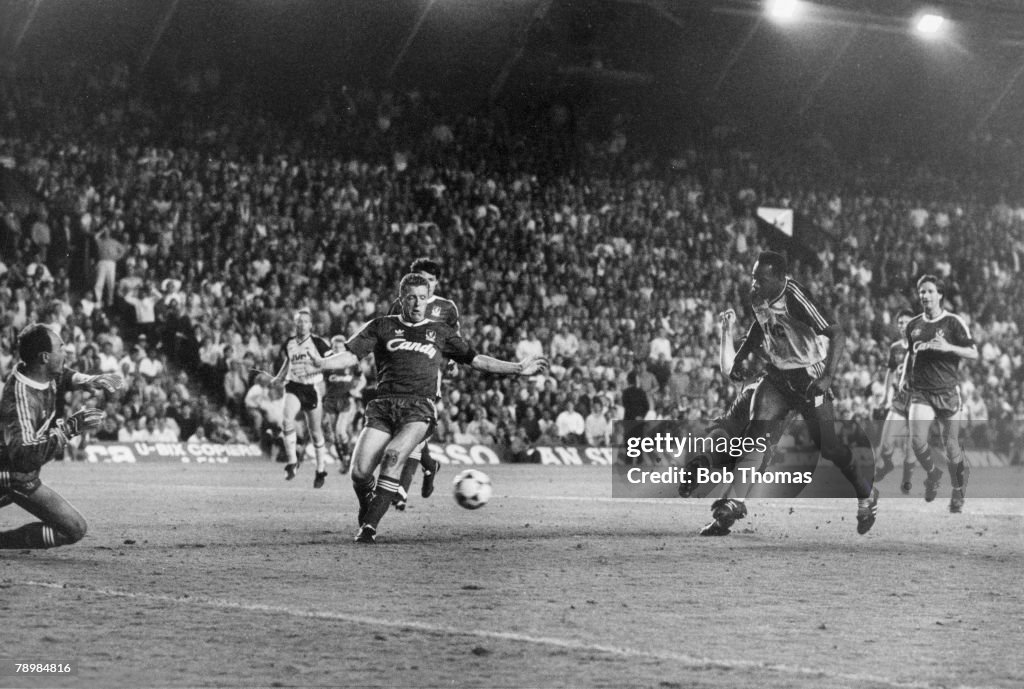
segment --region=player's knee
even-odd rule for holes
[[[76,515],[74,518],[69,520],[59,528],[65,544],[72,544],[82,540],[86,534],[88,529],[87,521],[80,515]]]
[[[296,426],[294,421],[290,420],[286,419],[282,425],[282,430],[284,434],[292,434],[296,433]]]
[[[353,482],[359,484],[372,479],[374,474],[372,468],[368,467],[365,462],[355,461],[352,466],[350,475]]]

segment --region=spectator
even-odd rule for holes
[[[519,424],[520,428],[524,431],[527,441],[532,444],[537,443],[542,431],[537,416],[537,412],[535,406],[531,405],[525,407]]]
[[[532,356],[539,356],[543,354],[543,346],[540,340],[525,327],[519,329],[520,334],[520,338],[515,350],[515,356],[516,360],[522,360]]]
[[[624,416],[624,420],[629,421],[640,420],[644,420],[651,408],[649,400],[645,391],[636,384],[636,375],[635,371],[631,371],[627,376],[627,385],[622,394],[622,401]]]
[[[604,447],[611,445],[612,425],[605,412],[605,404],[599,397],[594,400],[590,414],[586,417],[585,424],[585,434],[587,446]]]
[[[46,264],[48,259],[51,242],[52,240],[51,229],[48,223],[48,213],[45,207],[41,207],[35,221],[31,226],[30,237],[34,245],[41,264]]]
[[[113,237],[109,228],[105,227],[96,234],[95,239],[97,255],[96,280],[94,291],[96,303],[101,307],[108,307],[112,305],[115,292],[117,263],[124,257],[127,252],[126,246]]]
[[[584,439],[585,427],[585,421],[583,417],[575,408],[574,404],[571,400],[566,402],[564,410],[560,412],[554,422],[556,435],[558,439],[562,444],[571,445],[577,445],[582,443]]]

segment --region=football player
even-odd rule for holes
[[[84,408],[65,418],[55,418],[57,401],[71,387],[101,388],[112,393],[122,385],[121,378],[115,374],[86,375],[64,367],[64,344],[59,334],[44,325],[34,323],[21,332],[17,345],[20,362],[5,384],[0,399],[0,426],[3,430],[0,448],[0,507],[15,503],[40,520],[0,533],[0,549],[41,549],[72,544],[84,537],[87,527],[84,517],[62,496],[40,480],[40,472],[43,465],[61,454],[71,438],[101,426],[106,413],[96,408]]]
[[[373,319],[346,343],[347,352],[332,355],[320,363],[328,370],[351,367],[372,351],[378,371],[377,395],[366,407],[366,423],[356,441],[351,476],[359,503],[357,543],[374,543],[379,524],[400,489],[401,472],[412,451],[428,436],[436,422],[435,402],[438,398],[447,358],[489,373],[526,376],[535,375],[547,369],[547,362],[542,356],[531,356],[519,362],[504,361],[478,354],[450,325],[429,321],[426,317],[429,302],[429,281],[421,275],[413,273],[403,277],[400,284],[401,314]],[[374,473],[379,468],[379,479],[375,483]]]
[[[430,321],[444,323],[453,329],[456,333],[460,332],[459,310],[455,303],[436,294],[440,264],[427,258],[418,258],[410,265],[410,272],[425,277],[428,285],[428,299],[424,318]],[[421,487],[421,497],[428,498],[432,495],[436,478],[441,465],[429,455],[428,437],[410,454],[410,460],[403,469],[401,480],[401,489],[396,497],[395,506],[400,511],[405,509],[408,494],[417,466],[421,466],[423,471],[423,479]],[[388,315],[398,315],[402,313],[402,306],[400,298],[393,303]],[[454,365],[449,362],[449,374]]]
[[[843,445],[837,436],[830,388],[845,342],[845,335],[838,322],[828,319],[803,286],[787,276],[788,264],[784,256],[771,250],[760,253],[752,272],[751,295],[755,318],[735,358],[730,376],[739,382],[746,376],[743,366],[748,355],[761,348],[768,362],[764,376],[758,384],[750,401],[750,421],[744,434],[752,438],[771,437],[777,439],[779,427],[792,412],[800,413],[806,423],[811,440],[825,458],[832,462],[853,487],[858,500],[857,532],[865,535],[873,525],[877,516],[878,492],[873,485],[873,473],[862,469],[854,459],[850,448]],[[745,508],[732,511],[745,513]]]
[[[313,488],[322,488],[327,475],[326,469],[327,451],[322,425],[323,421],[323,410],[322,401],[325,391],[324,378],[319,361],[332,350],[324,339],[312,334],[312,315],[308,309],[302,308],[294,314],[295,334],[286,341],[281,351],[278,370],[272,381],[276,386],[285,383],[283,438],[286,456],[286,480],[294,480],[298,466],[297,449],[297,432],[295,420],[300,412],[304,413],[307,426],[307,432],[313,441],[316,457],[316,469]]]
[[[340,462],[340,474],[347,474],[351,464],[351,444],[353,437],[353,430],[358,412],[358,406],[355,401],[365,385],[365,381],[357,366],[346,370],[333,370],[325,373],[326,392],[324,398],[324,411],[327,418],[327,428],[332,429],[334,446]],[[332,353],[342,353],[345,348],[345,338],[341,335],[336,335],[331,338]]]
[[[909,393],[901,387],[903,383],[903,372],[907,349],[905,333],[906,327],[914,315],[910,310],[901,310],[897,316],[896,323],[900,337],[889,345],[886,375],[884,383],[885,391],[881,409],[888,410],[884,419],[879,444],[880,467],[876,469],[875,482],[879,482],[895,468],[892,458],[899,445],[904,453],[901,492],[908,494],[911,489],[911,481],[914,462],[913,457],[907,450],[909,435],[908,420]]]
[[[978,359],[979,353],[968,326],[960,316],[945,311],[943,307],[944,285],[935,275],[924,275],[917,282],[918,295],[924,311],[909,321],[905,331],[908,346],[904,375],[904,387],[909,393],[909,418],[912,448],[918,461],[927,473],[925,483],[925,501],[935,500],[942,473],[934,464],[929,445],[929,432],[933,422],[938,424],[941,443],[945,448],[952,489],[949,512],[960,513],[964,503],[969,470],[958,435],[960,414],[963,406],[958,383],[960,361]]]

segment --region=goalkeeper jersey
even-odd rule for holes
[[[20,364],[5,384],[0,399],[0,428],[2,432],[2,443],[0,447],[0,471],[27,473],[39,472],[40,467],[62,450],[66,441],[65,436],[55,428],[57,398],[72,387],[75,371],[66,368],[57,380],[41,383],[30,378],[24,374],[24,364]]]

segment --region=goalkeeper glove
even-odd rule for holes
[[[105,412],[99,409],[93,408],[87,408],[79,411],[65,419],[58,420],[55,424],[60,434],[67,440],[99,427],[105,417]]]

